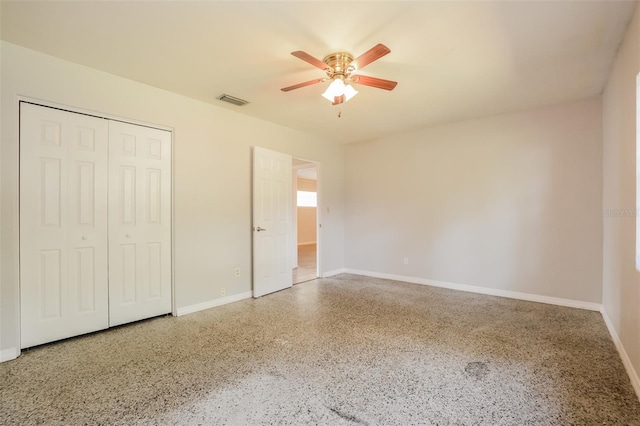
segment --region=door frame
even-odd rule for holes
[[[175,289],[175,175],[174,171],[175,151],[175,131],[173,127],[128,118],[67,105],[27,96],[17,95],[15,107],[18,111],[17,136],[17,155],[15,160],[19,171],[21,149],[20,140],[20,104],[24,102],[36,105],[99,118],[127,123],[140,126],[148,127],[170,132],[171,136],[171,162],[170,167],[171,195],[171,245],[171,272],[170,276],[171,284],[171,316],[177,316],[177,311]],[[17,281],[15,285],[14,301],[16,308],[16,336],[17,340],[16,357],[21,355],[21,308],[20,289],[21,285],[20,266],[20,234],[18,230],[18,251],[15,266],[17,273]],[[20,220],[20,204],[19,200],[20,182],[20,174],[18,173],[17,182],[18,204],[16,210],[19,226]]]
[[[321,188],[321,163],[315,160],[311,160],[297,156],[293,156],[294,159],[308,163],[313,164],[313,166],[304,166],[306,165],[293,166],[293,170],[296,171],[302,168],[315,168],[317,176],[316,180],[317,206],[316,207],[316,276],[321,278],[321,254],[322,232],[321,214],[323,203]],[[297,244],[298,240],[297,227],[297,203],[295,202],[296,198],[294,196],[293,208],[294,212],[293,229],[294,242],[295,242],[293,249],[295,253],[294,259],[296,260],[295,267],[297,267]],[[297,189],[297,174],[291,176],[296,176],[292,185],[296,191]]]

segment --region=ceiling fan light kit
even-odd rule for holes
[[[290,54],[324,71],[328,77],[313,80],[280,89],[285,92],[323,82],[333,81],[322,95],[334,105],[343,104],[358,94],[351,84],[359,84],[391,91],[396,87],[397,82],[377,78],[352,74],[372,62],[390,53],[390,49],[382,44],[378,44],[357,58],[346,52],[338,52],[327,55],[321,61],[303,51],[295,51]]]
[[[349,100],[358,93],[350,84],[346,85],[344,83],[340,78],[333,80],[333,81],[322,95],[325,98],[334,104],[336,104],[336,98],[340,98],[344,97],[343,103]]]

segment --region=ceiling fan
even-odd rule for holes
[[[328,77],[312,80],[280,89],[285,92],[303,87],[331,80],[332,82],[329,87],[322,96],[331,101],[333,106],[347,101],[358,93],[350,84],[358,84],[382,89],[390,91],[396,87],[397,82],[378,78],[354,74],[369,64],[390,53],[390,49],[382,44],[378,44],[355,59],[350,53],[342,52],[336,52],[328,55],[321,61],[303,51],[295,51],[290,54],[324,71]]]

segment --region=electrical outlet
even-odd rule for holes
[[[404,265],[408,265],[409,263],[409,259],[405,257],[403,260]]]
[[[235,268],[235,277],[239,277],[240,275],[240,268]]]
[[[226,295],[226,288],[222,288],[221,291],[221,297],[225,297]]]

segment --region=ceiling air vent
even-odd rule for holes
[[[226,94],[223,94],[217,98],[220,100],[238,106],[243,106],[249,103],[249,102],[242,99],[231,96]]]

